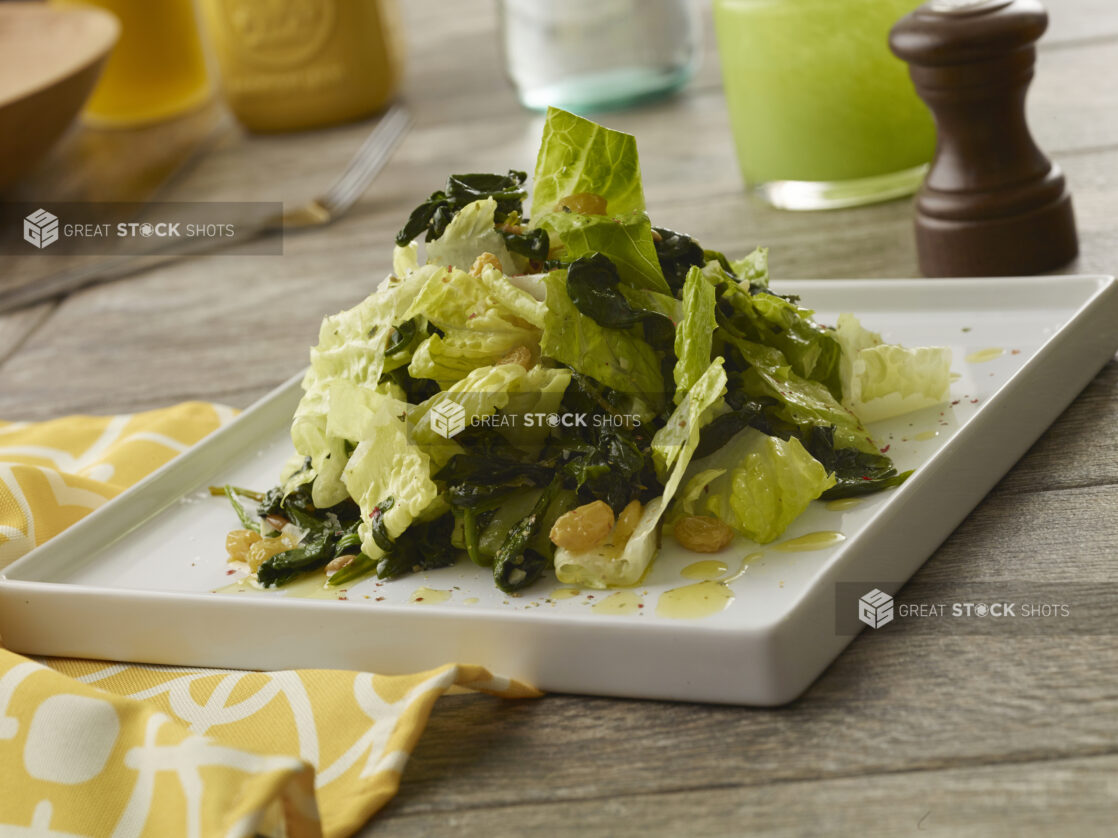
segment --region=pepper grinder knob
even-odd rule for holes
[[[937,147],[931,169],[916,198],[916,239],[921,271],[928,276],[977,276],[1033,274],[1057,268],[1076,258],[1078,246],[1071,198],[1059,167],[1051,163],[1033,141],[1025,117],[1025,95],[1034,72],[1036,42],[1047,27],[1047,12],[1038,0],[932,0],[900,20],[890,32],[890,48],[907,63],[917,92],[932,111],[937,125]]]

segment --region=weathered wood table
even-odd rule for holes
[[[451,696],[440,704],[405,774],[401,793],[376,820],[371,835],[688,835],[787,834],[1114,835],[1118,812],[1118,625],[1089,636],[998,638],[895,631],[861,635],[802,698],[783,709],[763,710],[561,696],[514,703],[473,695]],[[0,418],[36,419],[76,412],[124,412],[198,398],[245,406],[302,367],[322,316],[358,302],[389,269],[392,236],[409,210],[453,172],[531,168],[542,120],[520,108],[502,76],[493,2],[408,2],[409,50],[405,95],[417,125],[356,209],[331,228],[287,238],[282,258],[229,254],[192,259],[0,318]],[[778,277],[916,276],[910,205],[904,201],[832,213],[790,214],[769,209],[743,194],[736,167],[709,21],[703,68],[682,96],[600,119],[638,136],[651,214],[659,223],[694,233],[709,246],[733,252],[767,244]],[[991,578],[1118,580],[1118,363],[1111,363],[907,585],[906,597],[948,583],[963,592]],[[213,108],[172,126],[107,136],[84,131],[73,134],[14,196],[41,199],[282,200],[294,205],[329,184],[371,127],[366,124],[290,136],[245,137]],[[1113,273],[1118,267],[1118,7],[1112,0],[1049,0],[1051,18],[1029,104],[1034,134],[1066,171],[1078,215],[1083,255],[1067,272]],[[45,257],[0,268],[0,284],[20,283],[59,264]]]

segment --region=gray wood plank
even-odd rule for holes
[[[44,324],[56,307],[56,303],[44,303],[0,317],[0,367],[8,357],[19,351],[23,344],[32,333]]]
[[[1118,625],[1101,623],[1098,636],[952,637],[896,623],[894,631],[863,632],[799,701],[780,709],[753,709],[561,696],[536,701],[504,702],[481,696],[450,697],[441,704],[405,773],[395,813],[456,812],[468,808],[669,793],[727,785],[751,786],[1045,759],[1118,752]],[[970,590],[988,592],[995,580],[1099,580],[1118,585],[1114,561],[1118,546],[1118,486],[1018,495],[995,495],[979,506],[902,591],[908,601],[965,597]]]
[[[1112,753],[1090,758],[1027,762],[1010,766],[980,766],[809,782],[791,782],[749,786],[737,785],[732,771],[724,773],[721,783],[708,789],[596,797],[574,801],[529,802],[435,813],[409,814],[392,803],[363,835],[383,837],[446,834],[517,836],[522,835],[640,837],[650,835],[733,836],[747,835],[784,836],[845,835],[876,836],[920,835],[1024,838],[1074,834],[1086,838],[1112,836],[1118,807],[1118,757]],[[674,765],[665,762],[664,773],[674,772]],[[589,774],[598,766],[586,765]]]

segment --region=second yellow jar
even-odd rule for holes
[[[265,132],[297,130],[358,119],[383,107],[395,93],[400,73],[402,34],[397,24],[397,9],[393,0],[202,0],[204,17],[221,71],[225,95],[232,112],[249,130]]]

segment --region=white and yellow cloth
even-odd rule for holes
[[[475,666],[449,665],[428,672],[392,677],[360,672],[305,670],[266,673],[148,666],[60,659],[35,662],[0,648],[0,836],[151,838],[272,835],[303,836],[349,836],[394,795],[405,763],[437,698],[455,685],[511,698],[535,697],[538,691]],[[107,417],[78,416],[33,424],[0,422],[0,569],[64,529],[231,419],[234,412],[218,405],[189,403],[136,415]]]

